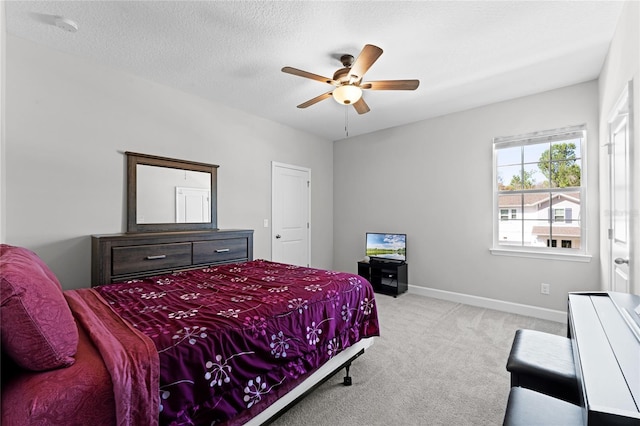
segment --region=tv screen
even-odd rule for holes
[[[371,258],[392,260],[397,261],[406,261],[406,234],[366,233],[366,255]]]

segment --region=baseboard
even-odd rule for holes
[[[413,285],[409,285],[408,290],[410,293],[454,302],[496,310],[511,313],[533,317],[567,324],[567,313],[565,312],[499,300],[447,291]]]

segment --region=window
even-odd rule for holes
[[[586,254],[584,223],[585,200],[584,153],[586,134],[585,125],[524,135],[494,139],[495,195],[494,246],[494,251],[504,251],[545,253]]]
[[[500,209],[500,219],[501,221],[505,221],[511,219],[513,220],[517,218],[517,209],[510,209],[512,210],[506,209]],[[509,214],[509,210],[510,212],[510,217]]]
[[[553,209],[554,213],[553,218],[554,222],[558,222],[559,221],[564,222],[565,218],[565,211],[562,207],[562,209]]]

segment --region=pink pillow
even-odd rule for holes
[[[78,329],[70,309],[63,295],[60,283],[44,262],[34,253],[26,249],[2,244],[0,248],[0,326],[2,351],[8,355],[19,365],[30,370],[39,371],[71,366],[75,361],[74,357],[78,346]]]

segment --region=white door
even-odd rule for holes
[[[310,266],[310,169],[273,162],[272,167],[272,261],[302,266]]]
[[[210,221],[209,215],[210,207],[209,203],[210,197],[210,190],[203,188],[196,188],[176,187],[176,223],[205,223]]]
[[[612,112],[609,122],[609,150],[610,164],[609,177],[610,209],[611,215],[609,236],[610,240],[610,261],[611,269],[609,290],[620,292],[630,292],[630,270],[629,265],[631,241],[630,222],[631,205],[630,178],[630,128],[629,124],[630,116],[630,101],[629,97],[632,91],[630,82]]]

